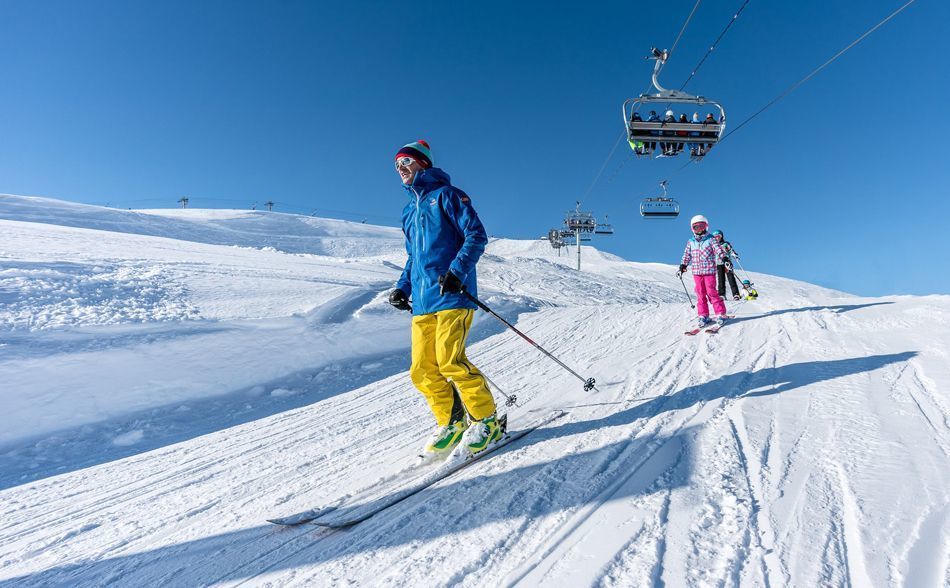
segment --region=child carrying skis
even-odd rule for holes
[[[748,279],[742,281],[742,288],[743,298],[748,301],[755,300],[758,296],[757,292],[751,283]]]
[[[716,279],[716,266],[723,262],[724,253],[721,247],[717,242],[708,232],[709,223],[704,215],[695,215],[690,222],[693,235],[687,243],[679,268],[678,276],[683,275],[689,266],[693,274],[695,290],[697,296],[698,328],[703,328],[710,323],[709,314],[709,302],[717,316],[715,321],[718,326],[724,325],[726,312],[725,305],[717,290]]]

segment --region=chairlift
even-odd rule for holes
[[[567,228],[572,231],[578,231],[587,233],[596,231],[597,223],[592,213],[580,210],[580,203],[578,200],[575,211],[567,211],[564,223]]]
[[[564,246],[564,241],[562,237],[561,233],[558,229],[554,228],[549,231],[547,237],[551,245],[554,249],[558,249]]]
[[[643,218],[676,218],[680,211],[679,203],[673,198],[668,197],[667,192],[667,181],[664,180],[659,183],[663,191],[663,197],[645,198],[640,205],[640,213]]]
[[[724,109],[720,103],[702,96],[694,95],[677,90],[668,90],[660,86],[657,78],[669,55],[669,51],[653,48],[651,56],[647,57],[656,61],[652,77],[652,83],[658,92],[654,94],[641,94],[638,98],[626,100],[622,106],[622,113],[629,143],[639,157],[652,155],[652,143],[689,143],[699,145],[697,149],[691,152],[691,157],[698,159],[703,157],[723,136],[726,119]],[[643,105],[660,104],[663,111],[672,104],[693,105],[697,111],[711,107],[718,109],[719,115],[715,122],[685,123],[678,122],[644,121],[638,111]],[[668,157],[672,155],[664,153],[656,157]]]
[[[597,223],[594,233],[600,235],[610,235],[614,233],[612,225],[607,222],[607,214],[604,218],[604,223]]]

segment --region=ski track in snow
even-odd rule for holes
[[[188,211],[150,215],[2,196],[0,255],[0,373],[23,379],[22,366],[97,380],[109,396],[94,396],[89,415],[73,409],[74,428],[8,436],[0,457],[29,477],[0,489],[0,586],[300,586],[490,586],[933,586],[950,584],[950,361],[950,298],[940,296],[863,299],[772,276],[753,274],[762,298],[737,306],[739,316],[714,337],[683,337],[681,325],[691,318],[672,265],[630,263],[585,247],[585,271],[579,274],[541,242],[494,240],[478,268],[482,298],[569,365],[598,378],[598,392],[590,393],[532,348],[479,312],[469,356],[520,403],[508,412],[513,428],[532,410],[565,408],[570,414],[351,529],[277,527],[264,520],[354,497],[366,503],[389,494],[432,424],[423,401],[406,376],[408,317],[387,309],[383,298],[403,261],[399,231],[283,215]],[[170,404],[107,385],[118,378],[108,367],[135,350],[161,362],[196,350],[198,343],[238,353],[213,352],[199,362],[178,361],[177,370],[196,382],[206,373],[234,372],[226,390],[194,387]],[[63,473],[40,464],[56,455],[64,438],[93,458]],[[199,432],[148,446],[160,426]],[[42,406],[66,417],[71,397],[60,393]],[[158,383],[166,372],[143,360],[135,368]],[[25,395],[44,385],[41,380],[9,379]],[[355,341],[342,347],[330,334],[353,333]],[[100,362],[98,373],[80,362],[92,352]],[[226,412],[212,419],[192,415],[205,410]]]

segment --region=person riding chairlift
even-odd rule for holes
[[[627,141],[638,156],[645,154],[645,145],[643,141],[631,139]],[[631,123],[636,123],[643,122],[641,116],[638,112],[633,112],[631,116]]]
[[[651,110],[646,121],[647,122],[661,122],[655,110]],[[656,142],[652,140],[649,144],[649,149],[652,153],[656,148]],[[650,130],[649,134],[653,136],[659,136],[660,132],[656,130]],[[662,142],[661,144],[661,150],[662,148]]]
[[[702,122],[706,125],[713,125],[717,124],[717,121],[712,113],[707,113],[706,118]],[[707,131],[702,133],[701,132],[702,136],[711,137],[715,137],[717,133],[714,131]],[[713,147],[713,143],[704,144],[703,154]]]
[[[676,152],[676,144],[669,142],[661,142],[660,144],[665,156],[675,156]],[[667,110],[663,119],[662,123],[675,123],[676,119],[672,110]],[[668,137],[676,134],[672,131],[663,131],[662,135]]]
[[[680,114],[678,122],[682,124],[688,124],[689,120],[685,114]],[[681,142],[677,142],[675,151],[677,155],[678,154],[683,151],[684,143]],[[689,132],[684,130],[676,131],[676,135],[679,137],[685,137],[689,136]]]
[[[691,155],[695,157],[704,155],[704,144],[692,142],[693,143],[687,143],[687,147],[690,151]],[[692,116],[692,124],[702,124],[702,121],[700,121],[698,113],[694,112]],[[689,131],[689,137],[701,137],[701,132],[697,131]]]

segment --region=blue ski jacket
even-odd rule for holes
[[[487,234],[466,193],[451,185],[449,175],[439,168],[428,168],[418,172],[410,185],[404,186],[410,199],[402,213],[403,231],[406,237],[407,262],[396,287],[411,295],[414,315],[430,314],[442,310],[477,307],[462,294],[440,294],[439,276],[450,271],[460,279],[468,292],[477,297],[476,271],[475,267],[487,244]]]

